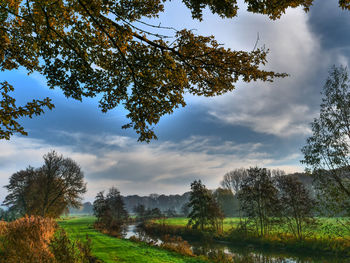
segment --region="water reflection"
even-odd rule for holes
[[[192,250],[195,255],[226,254],[236,262],[253,263],[341,263],[346,262],[350,263],[350,259],[329,257],[323,257],[315,255],[311,256],[306,256],[298,254],[294,254],[281,251],[264,250],[264,249],[251,246],[236,246],[231,244],[219,242],[189,242]],[[135,225],[130,225],[125,234],[125,238],[129,238],[133,236],[137,237],[141,241],[158,245],[162,243],[161,239],[158,237],[152,237],[143,230]]]

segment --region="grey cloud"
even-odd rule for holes
[[[231,39],[232,46],[235,47],[238,38],[242,46],[249,46],[249,39],[246,32],[238,29],[240,24],[250,32],[254,30],[260,32],[260,45],[265,45],[270,51],[267,68],[276,71],[289,73],[290,77],[278,80],[273,83],[261,83],[239,84],[237,89],[229,94],[209,100],[193,99],[194,103],[206,105],[209,114],[226,124],[246,126],[258,133],[270,134],[287,140],[296,136],[304,138],[310,133],[309,124],[319,111],[320,93],[328,70],[331,66],[348,60],[347,53],[339,50],[326,50],[321,40],[324,35],[316,34],[314,19],[322,19],[322,13],[315,12],[318,16],[304,13],[302,9],[289,9],[282,19],[275,21],[270,21],[264,17],[247,14],[243,14],[241,20],[236,20],[221,27],[221,31],[229,31],[232,24],[236,34]],[[336,26],[340,21],[327,21]],[[323,5],[322,10],[327,9]]]

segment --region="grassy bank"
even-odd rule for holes
[[[224,222],[224,232],[219,234],[214,232],[194,230],[186,226],[188,221],[186,218],[168,218],[170,219],[155,220],[145,224],[145,229],[148,233],[152,233],[156,235],[162,235],[166,234],[182,236],[184,239],[193,241],[206,239],[210,240],[225,241],[237,245],[243,246],[252,245],[266,249],[279,249],[293,253],[308,254],[314,254],[335,255],[343,257],[350,256],[350,235],[349,230],[345,228],[334,218],[320,218],[318,226],[309,233],[309,236],[302,241],[297,240],[288,232],[288,228],[283,225],[276,226],[268,237],[260,237],[256,236],[252,233],[243,233],[237,230],[237,226],[239,222],[239,218],[226,218]],[[344,237],[339,237],[340,232]]]
[[[97,257],[107,263],[121,262],[128,263],[147,263],[151,262],[158,263],[202,263],[207,262],[197,258],[187,257],[168,251],[142,243],[137,243],[104,235],[93,228],[92,225],[95,219],[94,217],[79,217],[75,218],[65,219],[59,221],[59,225],[65,229],[68,233],[70,238],[84,240],[87,234],[92,239],[92,253]]]
[[[340,237],[350,240],[350,233],[349,228],[345,227],[338,221],[342,219],[332,218],[317,218],[318,225],[310,231],[309,235],[315,238],[323,239],[328,238],[338,238]],[[188,218],[168,218],[166,219],[154,220],[153,222],[160,224],[164,224],[168,225],[185,227],[188,222]],[[240,221],[239,217],[235,217],[231,218],[225,218],[224,220],[223,229],[226,233],[236,229]],[[287,225],[275,225],[270,233],[274,234],[291,234],[288,229]]]

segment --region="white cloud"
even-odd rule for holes
[[[238,83],[236,90],[223,96],[210,99],[188,97],[189,103],[197,103],[206,107],[209,113],[218,120],[231,125],[240,125],[248,127],[255,131],[282,137],[310,134],[309,124],[318,111],[320,87],[317,74],[326,72],[333,55],[323,53],[319,39],[311,30],[308,21],[308,15],[301,8],[296,9],[288,9],[285,15],[280,20],[272,21],[265,16],[253,14],[241,11],[239,18],[229,21],[225,20],[220,22],[212,20],[212,24],[208,26],[208,30],[214,32],[218,39],[222,39],[226,46],[236,49],[251,50],[254,45],[257,32],[259,32],[260,38],[258,46],[266,46],[270,51],[266,69],[291,74],[286,78],[277,80],[273,83]],[[339,56],[339,60],[344,61],[344,57]]]
[[[196,179],[201,179],[208,187],[213,188],[217,187],[224,174],[231,169],[251,166],[282,167],[288,171],[301,171],[300,167],[296,165],[287,165],[299,157],[292,155],[288,156],[283,160],[274,159],[270,154],[261,150],[262,144],[237,144],[230,142],[219,143],[215,137],[192,137],[176,143],[170,142],[147,144],[140,144],[127,137],[109,136],[93,136],[81,133],[77,134],[73,133],[65,136],[71,136],[74,140],[71,145],[56,147],[49,145],[43,141],[13,136],[12,141],[0,141],[1,155],[0,185],[8,184],[8,179],[13,172],[26,168],[29,164],[35,167],[42,165],[42,156],[52,149],[74,160],[81,165],[88,183],[88,192],[85,197],[91,201],[98,191],[104,190],[114,185],[118,187],[123,194],[173,193],[180,193],[189,190],[189,183]],[[90,151],[86,148],[82,151],[75,150],[82,144],[91,145]],[[5,189],[0,189],[0,201],[6,194]],[[104,142],[99,149],[95,149],[94,144]],[[116,142],[118,146],[114,147]]]

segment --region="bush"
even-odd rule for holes
[[[4,240],[2,247],[2,255],[0,262],[13,263],[30,263],[34,262],[41,263],[52,262],[54,257],[49,248],[49,244],[54,234],[57,227],[56,222],[52,219],[31,216],[31,217],[26,216],[9,223],[1,223],[1,234]]]
[[[69,239],[66,232],[62,229],[59,229],[56,233],[50,245],[51,250],[54,255],[55,263],[97,263],[102,262],[92,255],[91,250],[91,240],[87,235],[86,240],[88,240],[84,243],[77,241],[74,242]]]
[[[64,230],[58,228],[56,221],[52,219],[35,216],[30,217],[26,216],[15,221],[8,223],[0,220],[0,263],[73,263],[99,263],[100,261],[91,254],[91,241],[87,236],[87,241],[83,243],[78,241],[74,242],[71,241]]]
[[[180,237],[173,237],[169,235],[167,235],[163,238],[163,242],[160,246],[161,248],[179,253],[183,255],[190,256],[194,256],[191,247],[187,241],[185,241]]]

